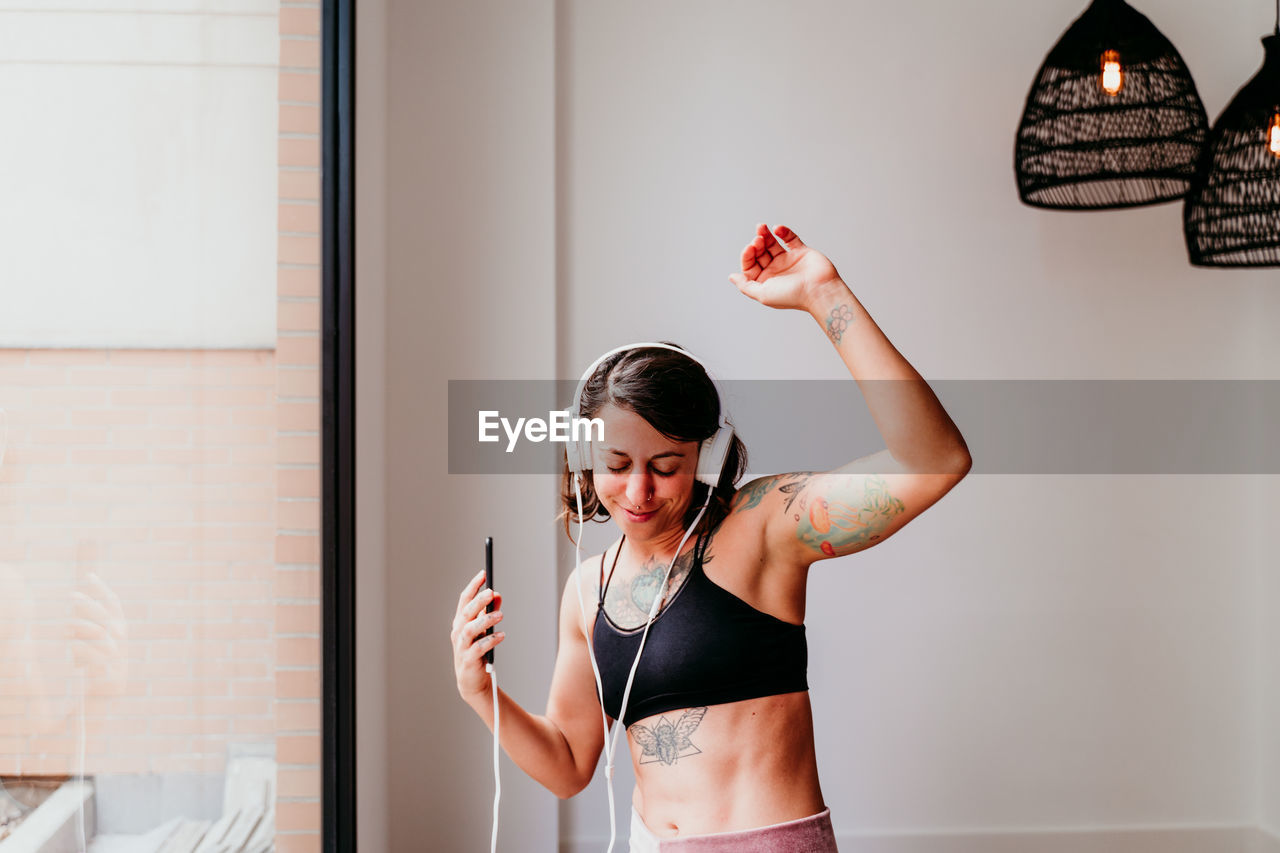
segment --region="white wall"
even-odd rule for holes
[[[755,221],[785,222],[831,256],[896,345],[930,378],[1278,378],[1280,291],[1275,271],[1202,272],[1186,265],[1178,205],[1111,213],[1053,214],[1020,206],[1012,178],[1013,135],[1037,65],[1083,4],[994,0],[983,4],[707,3],[546,3],[453,5],[388,2],[386,574],[390,850],[409,849],[428,832],[441,849],[478,849],[488,833],[487,733],[456,697],[447,658],[448,617],[486,534],[519,541],[528,561],[507,589],[510,626],[503,671],[516,698],[540,712],[553,658],[555,585],[572,556],[552,527],[553,483],[445,476],[440,408],[446,378],[572,377],[601,350],[628,339],[668,337],[696,349],[726,378],[839,377],[842,366],[808,318],[771,312],[740,297],[725,279]],[[811,674],[824,790],[839,834],[1201,826],[1279,825],[1280,749],[1272,724],[1279,709],[1275,559],[1259,531],[1280,504],[1273,482],[1246,477],[974,476],[891,543],[815,571],[809,615]],[[1141,4],[1188,60],[1212,119],[1259,65],[1269,12],[1169,0]],[[607,836],[600,782],[559,809],[506,764],[504,779],[504,822],[504,849],[541,850]],[[515,504],[528,512],[485,515]]]
[[[690,345],[729,378],[837,377],[843,368],[807,317],[777,315],[741,298],[724,281],[755,221],[785,222],[830,255],[891,338],[926,376],[936,378],[1272,378],[1280,365],[1275,338],[1257,321],[1280,311],[1275,271],[1204,273],[1186,265],[1178,205],[1118,213],[1052,214],[1020,206],[1012,177],[1012,141],[1026,91],[1044,54],[1081,8],[1075,3],[1008,3],[981,4],[611,4],[567,3],[561,46],[566,252],[563,262],[567,366],[579,365],[618,340],[667,337]],[[864,555],[821,566],[810,584],[811,675],[825,793],[839,833],[1253,823],[1257,755],[1251,533],[1260,511],[1237,500],[1248,478],[973,477],[901,537]],[[1170,1],[1147,10],[1185,52],[1213,116],[1260,63],[1265,18]],[[564,808],[567,839],[607,834],[593,797]]]
[[[390,260],[386,240],[388,197],[386,160],[389,131],[387,100],[387,9],[384,0],[359,3],[356,33],[356,102],[359,106],[356,131],[356,365],[357,423],[356,544],[357,814],[357,848],[368,853],[390,850],[390,741],[388,725],[387,570],[388,527],[386,519],[388,483],[387,448],[387,272]]]
[[[1274,837],[1280,838],[1280,574],[1272,523],[1280,504],[1280,477],[1257,478],[1254,494],[1262,513],[1255,528],[1254,541],[1258,566],[1256,592],[1258,626],[1257,637],[1258,685],[1259,697],[1255,708],[1257,715],[1258,784],[1256,801],[1262,827]]]
[[[450,477],[445,422],[447,380],[469,378],[553,378],[555,369],[554,47],[552,2],[439,4],[396,0],[387,4],[386,97],[386,408],[386,609],[389,850],[485,850],[488,845],[493,784],[490,733],[456,694],[448,634],[460,590],[483,564],[482,539],[494,536],[497,585],[504,596],[506,642],[497,653],[501,687],[524,704],[542,709],[555,653],[554,501],[545,481],[535,477]],[[553,850],[556,844],[555,798],[504,760],[501,850]]]
[[[0,97],[10,118],[9,131],[0,135],[3,251],[0,267],[0,347],[274,348],[276,335],[278,86],[279,66],[278,3],[271,0],[153,0],[149,3],[0,0]]]

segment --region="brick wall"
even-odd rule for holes
[[[279,769],[276,818],[280,853],[314,853],[320,849],[320,182],[320,3],[292,2],[280,5],[277,338],[276,351],[0,350],[0,408],[6,409],[7,450],[0,468],[0,774],[70,773],[78,770],[81,718],[86,773],[222,772],[231,743],[274,741]]]
[[[320,750],[321,703],[320,520],[320,254],[320,3],[283,3],[280,12],[280,184],[278,279],[277,466],[275,584],[276,653],[275,662],[278,781],[277,846],[279,853],[317,853],[321,849]]]
[[[275,731],[276,606],[273,597],[278,405],[275,355],[261,351],[2,350],[0,354],[0,406],[7,411],[8,447],[0,473],[0,620],[7,623],[0,675],[0,773],[68,773],[76,771],[81,698],[84,694],[86,772],[221,772],[229,742],[271,740]],[[101,615],[77,602],[76,589],[87,593],[108,611]]]

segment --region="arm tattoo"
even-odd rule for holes
[[[644,764],[660,762],[666,765],[674,765],[679,758],[700,754],[701,750],[692,743],[691,736],[707,712],[707,706],[687,709],[676,723],[672,723],[665,715],[660,717],[658,722],[650,727],[636,724],[629,729],[629,733],[644,750],[639,763]]]
[[[794,472],[754,480],[740,488],[732,500],[731,510],[748,510],[758,506],[769,491],[774,488],[788,496],[785,509],[789,509],[792,502],[814,472]]]
[[[737,491],[731,503],[731,510],[744,510],[753,508],[758,505],[772,484],[772,478],[762,478],[751,482],[745,485]]]
[[[826,330],[830,339],[837,345],[841,342],[843,335],[853,317],[853,312],[847,304],[842,303],[833,309],[827,319]]]
[[[780,486],[778,490],[787,495],[784,512],[789,511],[793,502],[803,488],[808,482],[807,478],[794,482],[786,483]]]
[[[885,480],[878,476],[866,477],[861,508],[836,501],[829,501],[815,495],[810,502],[807,515],[800,517],[796,535],[802,542],[828,556],[835,556],[836,550],[855,545],[871,543],[880,538],[895,517],[905,511],[904,503],[890,494]]]

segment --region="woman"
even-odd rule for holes
[[[593,448],[593,471],[583,472],[583,516],[611,518],[622,535],[605,553],[583,560],[562,595],[559,648],[546,714],[532,715],[499,690],[502,747],[521,768],[560,797],[570,797],[588,785],[603,747],[604,735],[588,644],[594,643],[606,709],[614,716],[654,597],[661,596],[623,716],[636,779],[632,819],[632,850],[835,850],[834,836],[817,777],[811,710],[806,686],[803,626],[807,572],[814,562],[857,552],[887,539],[949,491],[971,467],[965,441],[928,386],[881,332],[824,255],[804,244],[789,228],[759,225],[731,280],[743,294],[771,308],[805,310],[817,321],[860,386],[887,448],[826,474],[794,473],[756,479],[733,491],[746,459],[736,438],[709,508],[688,537],[708,487],[694,481],[700,443],[715,431],[719,414],[714,387],[695,361],[661,349],[622,352],[601,364],[584,389],[581,414],[603,420],[605,440]],[[458,692],[492,729],[492,694],[481,656],[505,637],[483,632],[503,619],[499,606],[488,616],[483,608],[501,597],[481,589],[482,573],[461,592],[452,633]],[[580,615],[577,581],[599,612]],[[569,517],[578,517],[575,493],[567,488],[562,494]]]

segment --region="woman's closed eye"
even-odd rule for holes
[[[669,471],[656,468],[651,468],[651,470],[655,475],[665,477],[673,476],[676,472],[674,469]],[[629,466],[629,462],[619,467],[606,466],[609,471],[613,473],[623,473]]]

